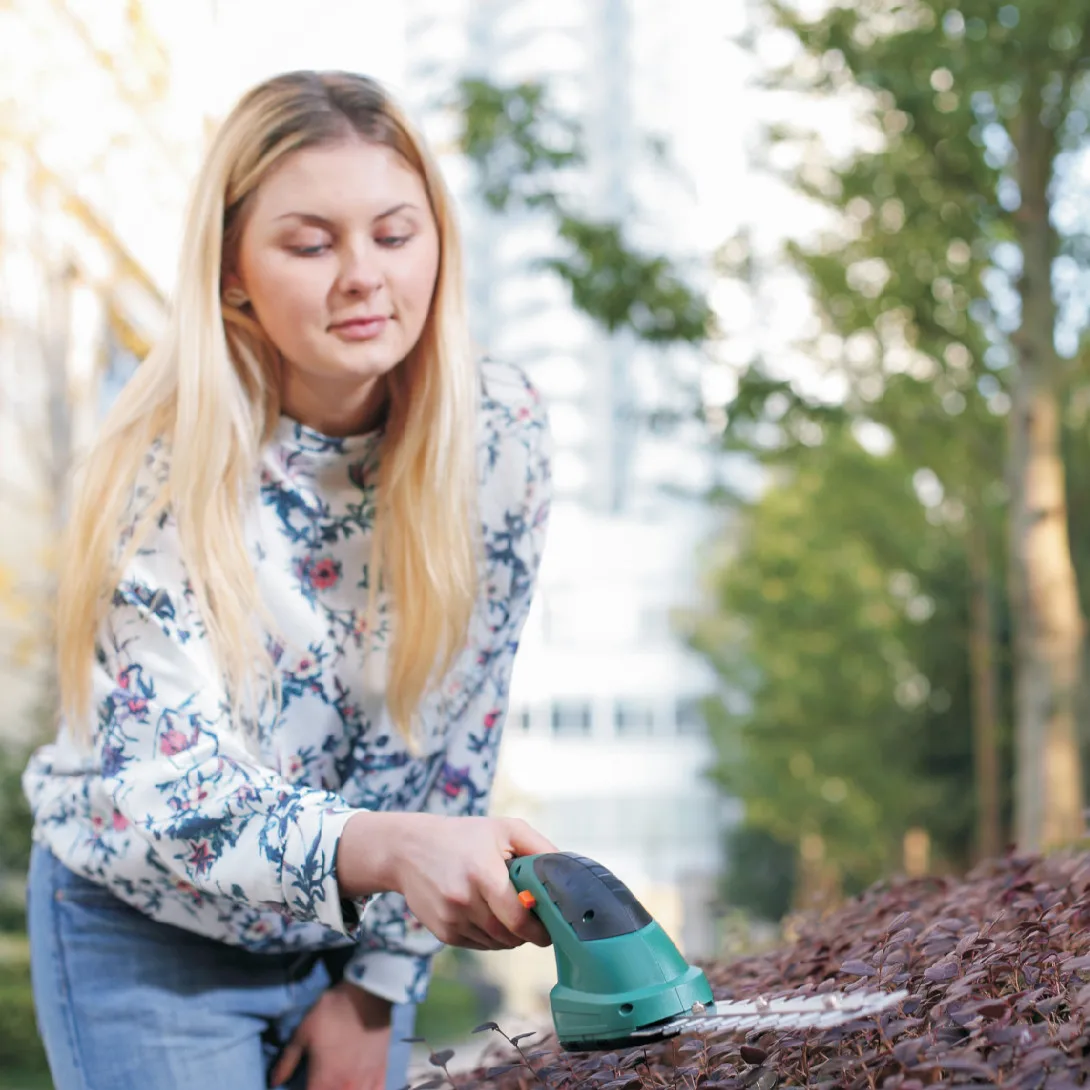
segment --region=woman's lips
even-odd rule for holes
[[[371,318],[351,320],[334,325],[329,328],[337,336],[344,340],[357,341],[372,339],[378,336],[383,332],[388,319],[384,316],[376,316]]]

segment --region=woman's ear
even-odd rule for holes
[[[229,306],[240,308],[249,304],[250,300],[237,266],[237,259],[226,253],[222,254],[220,281],[222,302]]]
[[[226,284],[222,292],[222,301],[228,305],[236,308],[240,308],[249,304],[249,296],[238,282]]]

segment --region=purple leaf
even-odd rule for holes
[[[972,1009],[983,1017],[989,1019],[997,1019],[1002,1017],[1011,1010],[1009,1004],[1006,1000],[1000,999],[990,999],[974,1004]]]
[[[851,975],[866,977],[876,976],[877,971],[873,966],[861,960],[850,960],[843,963],[840,967],[840,972]]]
[[[742,1045],[739,1050],[742,1060],[748,1064],[753,1065],[758,1065],[762,1063],[767,1059],[768,1053],[762,1049],[751,1045]]]
[[[957,965],[953,962],[949,961],[941,961],[927,969],[924,973],[924,979],[932,983],[950,980],[956,977],[958,973]]]
[[[912,919],[911,913],[905,911],[894,917],[886,926],[885,933],[890,934],[904,928]]]

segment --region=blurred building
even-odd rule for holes
[[[525,211],[495,215],[475,196],[465,166],[450,156],[448,170],[463,207],[475,335],[490,354],[523,363],[548,402],[555,441],[555,506],[541,583],[517,664],[496,800],[496,810],[525,816],[563,848],[588,854],[614,869],[655,911],[692,957],[714,950],[713,899],[721,861],[725,806],[704,775],[713,756],[698,705],[715,684],[701,661],[683,648],[671,616],[698,601],[697,552],[713,528],[704,504],[677,494],[706,488],[712,468],[696,423],[656,432],[651,423],[662,410],[683,415],[692,404],[697,362],[688,350],[653,351],[627,335],[608,336],[574,313],[565,285],[535,264],[557,250],[547,219]],[[685,156],[707,136],[692,126],[686,98],[715,86],[697,39],[709,31],[707,19],[679,19],[676,9],[650,0],[407,0],[404,90],[436,144],[449,139],[441,104],[458,75],[480,75],[496,83],[543,80],[557,109],[580,122],[588,159],[572,194],[581,211],[620,221],[638,244],[685,261],[713,246]],[[527,1012],[552,975],[551,956],[520,950],[508,960],[512,1010]],[[653,138],[665,137],[665,162]]]

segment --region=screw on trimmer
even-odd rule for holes
[[[549,998],[559,1043],[568,1051],[586,1051],[635,1045],[682,1033],[701,1033],[758,1028],[828,1027],[877,1013],[902,1001],[908,993],[863,992],[715,1003],[704,972],[688,964],[668,935],[622,882],[605,867],[575,853],[547,853],[510,860],[509,872],[523,904],[535,912],[552,938],[558,978]]]

